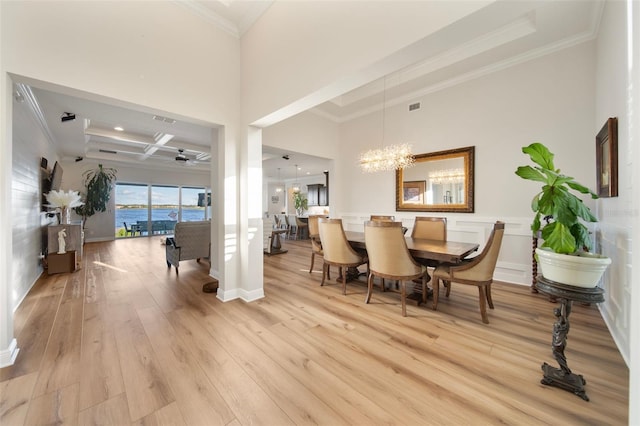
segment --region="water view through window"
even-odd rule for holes
[[[117,183],[116,185],[115,198],[116,207],[115,228],[116,237],[127,237],[160,234],[172,234],[176,223],[180,221],[198,221],[210,218],[210,207],[198,202],[207,198],[208,192],[205,188]]]

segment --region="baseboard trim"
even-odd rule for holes
[[[13,365],[20,349],[17,346],[17,341],[14,337],[9,345],[7,349],[0,351],[0,368],[7,367]]]

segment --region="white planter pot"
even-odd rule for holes
[[[605,256],[591,253],[582,253],[575,255],[558,254],[549,250],[537,248],[536,252],[543,277],[549,280],[578,287],[593,288],[598,284],[603,273],[611,263],[611,259]]]

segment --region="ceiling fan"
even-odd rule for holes
[[[184,149],[178,149],[178,153],[174,160],[178,163],[181,163],[187,166],[191,166],[199,164],[208,164],[208,161],[202,161],[195,159],[191,159],[187,157],[184,153]]]

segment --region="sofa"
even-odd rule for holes
[[[182,260],[190,260],[195,259],[199,262],[201,258],[210,258],[210,241],[211,221],[194,221],[192,222],[177,222],[174,229],[174,236],[166,238],[166,262],[169,269],[173,265],[176,269],[178,273],[179,263]]]

